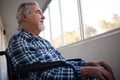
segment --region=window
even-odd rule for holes
[[[50,36],[51,37],[51,41],[52,43],[56,48],[61,47],[65,45],[67,45],[77,41],[81,40],[80,31],[79,20],[78,15],[77,0],[74,1],[74,0],[53,0],[48,7],[44,13],[45,17],[46,17],[45,24],[46,30],[45,28],[44,34],[43,32],[45,38],[49,40],[50,40]],[[67,3],[69,1],[69,3],[66,7],[66,1]],[[71,6],[72,5],[74,6]],[[68,9],[69,8],[71,9]]]
[[[82,10],[83,17],[83,21],[85,33],[85,37],[88,38],[94,36],[98,34],[100,34],[113,29],[120,27],[120,9],[119,9],[120,7],[119,2],[120,4],[120,0],[81,0]]]
[[[81,40],[80,29],[79,16],[78,18],[79,14],[78,16],[78,11],[77,0],[60,0],[61,2],[60,1],[61,7],[62,21],[63,25],[62,28],[63,26],[64,40],[64,45],[67,45]]]
[[[51,32],[52,38],[52,42],[55,47],[61,47],[63,43],[61,42],[63,42],[62,37],[62,36],[61,32],[62,34],[61,30],[62,32],[61,25],[62,27],[61,22],[60,9],[59,4],[59,0],[53,0],[49,6],[50,8],[50,13],[51,27]]]
[[[45,26],[46,28],[44,32],[43,31],[43,36],[53,44],[56,48],[64,46],[78,41],[83,40],[90,37],[100,34],[113,29],[120,27],[120,14],[119,7],[120,7],[119,3],[120,1],[118,0],[52,0],[51,2],[45,11],[44,14],[46,18],[45,21]]]
[[[43,33],[42,31],[42,35],[40,34],[42,36],[50,42],[52,42],[51,29],[50,20],[49,11],[49,10],[48,7],[44,13],[45,19],[44,23],[45,25],[45,29]]]

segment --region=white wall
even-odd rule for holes
[[[67,58],[81,58],[87,61],[103,61],[109,64],[112,68],[116,78],[116,80],[120,80],[120,61],[119,63],[120,57],[120,27],[119,29],[113,30],[104,34],[96,36],[97,37],[90,38],[84,41],[79,42],[71,45],[66,46],[62,48],[57,49],[63,54],[61,55],[65,56]]]

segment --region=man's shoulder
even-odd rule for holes
[[[12,41],[21,40],[24,35],[23,33],[19,32],[15,33],[10,39],[10,41]]]
[[[33,37],[34,36],[30,33],[24,30],[19,32],[18,32],[11,37],[10,41],[15,42],[29,42],[30,43],[32,41]]]

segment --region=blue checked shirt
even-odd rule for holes
[[[15,69],[18,66],[24,66],[22,65],[32,64],[38,62],[46,62],[57,61],[61,60],[66,62],[67,63],[74,65],[75,69],[76,67],[77,73],[78,73],[80,78],[83,80],[91,80],[87,78],[84,78],[86,79],[80,77],[81,71],[80,66],[85,66],[86,64],[87,63],[83,60],[77,62],[73,61],[65,61],[67,60],[63,57],[61,55],[48,41],[44,39],[39,36],[40,37],[34,37],[33,34],[32,34],[26,30],[21,30],[20,32],[16,34],[10,39],[8,47],[6,50],[11,59],[12,63]],[[28,74],[28,78],[22,79],[21,78],[21,76],[19,80],[70,80],[74,80],[75,76],[74,75],[73,69],[69,67],[57,67],[59,68],[54,68],[50,70],[45,71],[41,74],[37,73],[39,72],[33,72],[35,73],[32,72]]]

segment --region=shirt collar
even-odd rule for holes
[[[41,38],[40,36],[36,37],[29,31],[25,29],[22,29],[21,32],[22,32],[27,36],[32,38],[33,39],[37,40]]]

